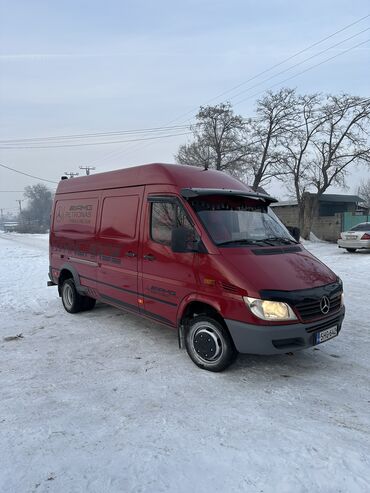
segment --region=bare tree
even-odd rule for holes
[[[299,227],[303,231],[305,219],[303,203],[307,201],[310,196],[307,192],[310,182],[310,177],[309,173],[315,158],[313,143],[314,138],[320,131],[326,117],[321,112],[322,98],[319,94],[313,94],[298,96],[296,101],[297,115],[297,124],[288,129],[281,142],[282,147],[285,149],[283,168],[284,172],[276,177],[285,183],[287,188],[297,200],[299,207]]]
[[[317,212],[319,200],[323,193],[332,185],[345,186],[345,178],[350,165],[370,164],[370,148],[368,138],[368,129],[370,114],[370,103],[361,98],[348,95],[332,96],[327,96],[325,100],[318,94],[298,96],[299,118],[299,124],[287,130],[286,136],[281,142],[286,151],[286,161],[282,168],[292,179],[288,186],[297,199],[299,206],[299,215],[301,232],[303,237],[308,238],[312,225],[313,219]]]
[[[297,122],[297,97],[294,89],[281,89],[277,93],[269,92],[257,102],[256,118],[246,120],[233,112],[230,103],[226,103],[215,106],[201,107],[197,117],[197,122],[193,129],[194,139],[192,143],[181,146],[176,157],[178,163],[202,166],[206,169],[213,167],[218,170],[226,171],[250,182],[254,189],[269,182],[270,178],[278,176],[286,171],[283,167],[286,151],[280,144],[290,126]]]
[[[307,172],[307,163],[313,158],[310,146],[314,135],[319,131],[322,124],[322,117],[316,118],[317,113],[320,109],[321,98],[318,94],[298,96],[297,101],[298,116],[297,121],[297,125],[289,128],[281,140],[281,145],[285,150],[283,168],[284,171],[280,177],[285,182],[288,189],[296,198],[299,204],[301,201],[302,195],[306,190],[308,177]],[[286,174],[291,175],[291,182],[286,183]]]
[[[194,141],[192,143],[183,145],[179,149],[175,157],[176,161],[182,164],[205,167],[203,169],[213,168],[240,176],[247,161],[248,147],[245,141],[244,135],[246,124],[243,118],[239,115],[235,115],[231,107],[230,103],[224,103],[214,106],[201,107],[196,117],[198,122],[192,127]]]
[[[311,229],[313,218],[318,208],[318,200],[331,185],[345,186],[345,178],[351,165],[370,165],[370,157],[369,129],[370,117],[370,101],[344,94],[339,96],[327,96],[326,101],[321,110],[322,114],[322,124],[312,140],[313,148],[313,159],[307,163],[306,178],[306,187],[314,189],[315,194],[302,196],[302,206],[304,221],[303,236],[307,238]]]
[[[257,102],[256,118],[248,120],[234,114],[229,103],[201,108],[197,116],[198,121],[193,128],[194,140],[191,144],[180,147],[177,157],[178,162],[207,168],[212,167],[243,177],[252,177],[252,185],[255,190],[261,185],[266,185],[272,177],[280,179],[297,199],[299,205],[300,227],[303,235],[306,239],[311,231],[313,219],[317,211],[320,197],[331,185],[345,186],[345,178],[351,166],[370,165],[369,125],[370,121],[370,100],[345,94],[337,96],[330,95],[325,98],[319,94],[297,95],[296,90],[284,88],[275,93],[269,92]]]
[[[362,182],[358,188],[358,194],[363,200],[366,207],[370,208],[370,179],[367,179],[367,181],[362,181]]]
[[[256,118],[251,121],[250,126],[250,132],[248,133],[253,143],[252,150],[249,163],[253,174],[253,188],[257,189],[260,185],[268,183],[271,178],[280,176],[286,173],[285,165],[286,161],[286,149],[281,145],[286,139],[289,134],[290,127],[296,125],[299,118],[297,97],[294,89],[284,88],[275,93],[270,91],[261,99],[257,101]]]

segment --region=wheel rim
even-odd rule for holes
[[[203,326],[195,330],[192,340],[192,344],[193,348],[199,359],[207,363],[213,363],[217,362],[220,358],[223,351],[222,342],[217,332],[215,332],[213,328],[208,326]]]
[[[63,292],[63,299],[65,304],[68,309],[71,309],[73,304],[74,296],[73,290],[71,286],[68,284],[67,283],[64,287]]]

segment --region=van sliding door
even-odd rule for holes
[[[97,288],[102,300],[121,308],[125,308],[134,311],[139,311],[138,302],[138,245],[140,212],[144,187],[131,187],[122,189],[116,189],[103,193],[102,202],[102,209],[98,240],[98,255]]]

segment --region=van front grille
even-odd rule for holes
[[[321,310],[320,304],[322,299],[310,299],[306,300],[295,305],[295,307],[298,312],[300,316],[304,321],[329,315],[339,310],[341,305],[341,293],[337,294],[337,293],[333,296],[329,297],[330,305],[329,310],[325,315]]]
[[[299,315],[303,322],[308,322],[312,320],[325,318],[338,312],[341,307],[341,297],[343,290],[342,283],[338,278],[338,281],[333,283],[309,289],[292,291],[264,290],[259,291],[261,299],[284,302],[290,305]],[[326,313],[322,313],[320,305],[323,297],[327,297],[329,301],[329,309]]]

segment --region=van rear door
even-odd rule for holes
[[[79,277],[79,282],[90,289],[93,295],[96,285],[97,256],[95,247],[97,216],[99,204],[99,199],[96,193],[86,192],[82,192],[76,199],[76,194],[61,194],[57,195],[55,201],[52,225],[50,235],[50,265],[53,271],[58,271],[67,265],[69,269],[71,266],[74,271]]]
[[[98,240],[98,255],[97,286],[102,300],[121,308],[125,308],[135,311],[139,311],[138,298],[138,258],[139,226],[141,206],[144,187],[132,187],[128,188],[116,189],[103,192],[102,201],[102,206]]]

